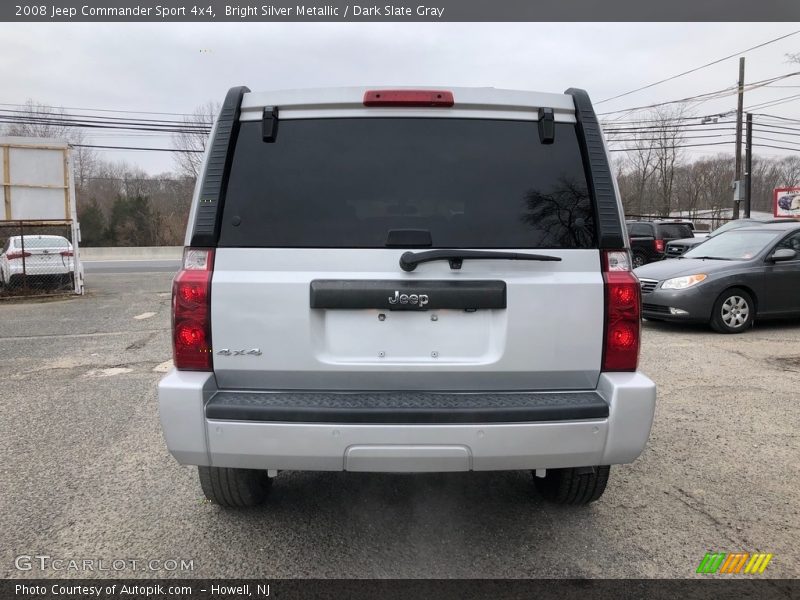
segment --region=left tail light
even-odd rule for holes
[[[213,371],[211,328],[211,282],[213,273],[214,251],[210,249],[187,248],[184,252],[183,266],[174,279],[172,294],[172,329],[174,366],[180,370]]]

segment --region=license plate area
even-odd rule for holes
[[[463,310],[447,309],[419,311],[394,311],[374,309],[315,311],[312,320],[312,334],[317,360],[332,364],[435,364],[456,363],[487,364],[499,360],[505,339],[505,310]]]
[[[505,338],[506,286],[505,281],[489,280],[455,281],[427,280],[313,280],[310,285],[312,336],[317,360],[332,364],[433,364],[454,363],[488,364],[499,359]]]

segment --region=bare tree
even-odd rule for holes
[[[623,198],[623,202],[627,212],[642,215],[646,214],[652,210],[647,191],[656,168],[656,155],[649,135],[645,134],[625,143],[629,149],[626,153],[626,161],[618,162],[619,184]],[[646,121],[631,124],[631,128],[639,128],[643,131],[649,131],[650,122]]]
[[[183,119],[183,127],[180,132],[173,134],[173,143],[176,150],[172,155],[180,175],[194,179],[198,177],[206,145],[212,125],[219,111],[220,105],[216,103],[210,102],[196,108],[192,115]]]
[[[658,107],[651,112],[651,119],[654,124],[652,131],[652,145],[655,155],[655,174],[659,204],[659,210],[662,216],[669,216],[673,206],[674,187],[676,168],[680,163],[682,156],[681,147],[684,141],[682,122],[685,115],[685,109],[681,104],[673,107]]]
[[[689,218],[696,218],[697,213],[706,183],[706,174],[703,161],[698,161],[678,168],[675,177],[675,188],[677,203],[677,208],[682,211],[687,211]]]

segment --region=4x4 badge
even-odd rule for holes
[[[424,294],[401,294],[396,289],[394,296],[390,296],[388,300],[390,304],[408,304],[417,305],[421,307],[425,306],[429,301],[428,295]]]
[[[251,355],[258,356],[262,355],[262,351],[258,348],[251,349],[234,350],[226,349],[222,349],[217,352],[218,355],[229,356]]]

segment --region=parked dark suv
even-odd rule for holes
[[[673,240],[695,237],[692,225],[686,222],[636,221],[627,221],[626,223],[631,244],[632,258],[634,268],[665,258],[666,244]]]

